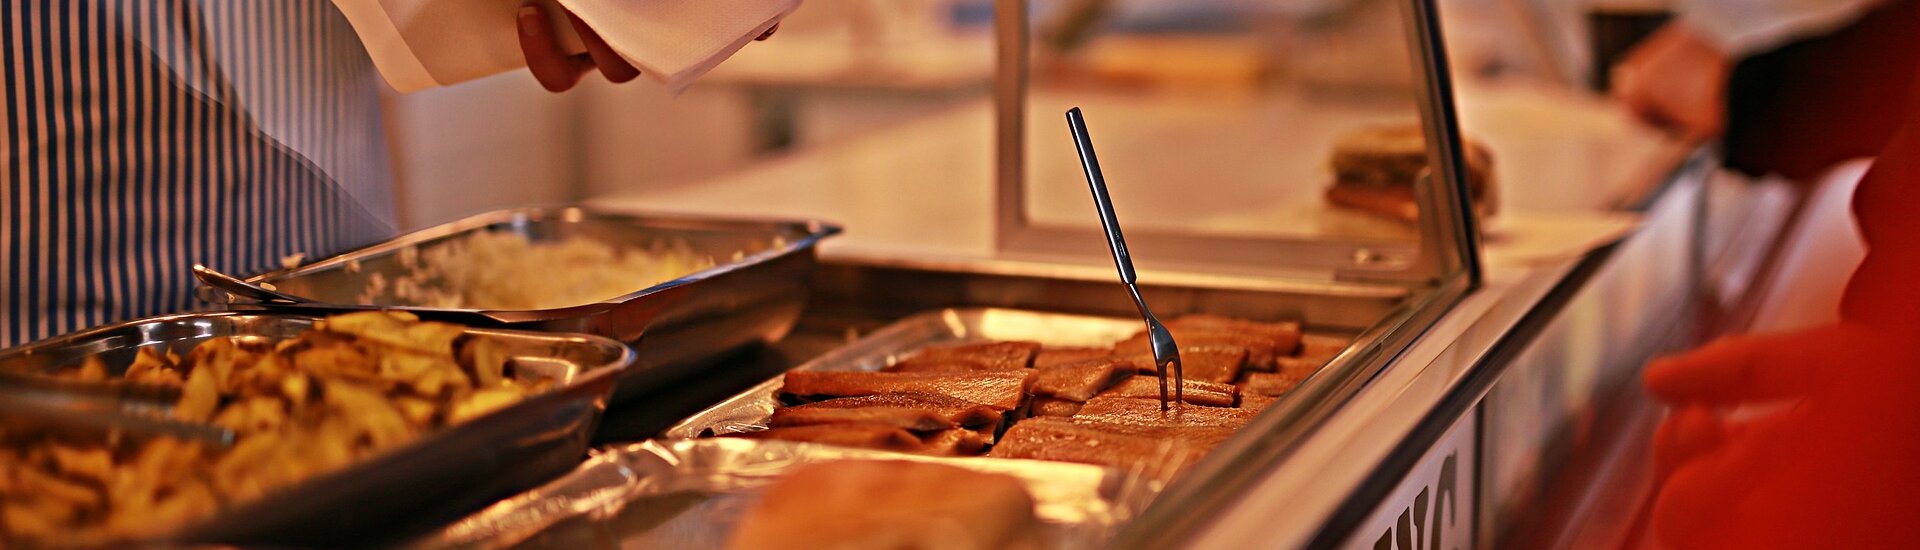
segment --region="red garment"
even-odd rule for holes
[[[1906,123],[1881,153],[1856,190],[1852,206],[1869,253],[1850,281],[1842,306],[1842,318],[1854,321],[1907,328],[1920,327],[1920,274],[1920,87],[1915,87],[1906,110]],[[1912,38],[1920,45],[1920,35]]]
[[[1652,394],[1676,408],[1655,439],[1655,458],[1663,480],[1653,509],[1652,528],[1658,541],[1671,548],[1916,548],[1908,529],[1920,527],[1920,86],[1903,102],[1804,106],[1810,114],[1841,109],[1868,117],[1889,117],[1899,125],[1856,190],[1853,206],[1869,254],[1851,279],[1842,303],[1842,323],[1794,333],[1729,339],[1649,366],[1644,379]],[[1733,407],[1788,402],[1789,408],[1751,421],[1731,422],[1723,414]],[[1817,150],[1831,136],[1810,132],[1791,138]],[[1836,123],[1829,131],[1843,131],[1854,126]],[[1920,66],[1899,69],[1920,73]]]

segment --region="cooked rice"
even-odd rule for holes
[[[429,307],[510,310],[550,309],[594,303],[631,293],[716,265],[711,257],[696,254],[684,241],[658,244],[652,248],[616,247],[587,238],[574,237],[554,242],[532,242],[522,235],[504,232],[478,233],[418,252],[418,256],[402,258],[413,270],[391,280],[375,279],[365,294],[363,304],[389,291],[403,304]]]

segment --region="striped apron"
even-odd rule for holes
[[[388,151],[381,125],[378,77],[350,27],[327,0],[4,0],[0,13],[0,65],[5,83],[4,190],[0,190],[0,348],[100,324],[196,308],[189,265],[198,262],[232,273],[253,273],[278,266],[282,258],[302,253],[311,259],[383,238],[393,233]]]

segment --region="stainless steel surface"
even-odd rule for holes
[[[1097,466],[1036,461],[977,458],[941,458],[776,441],[711,439],[678,441],[653,441],[606,448],[564,477],[488,508],[418,542],[415,547],[478,549],[509,548],[724,548],[744,511],[756,501],[762,488],[802,465],[839,460],[882,460],[933,463],[1016,477],[1033,498],[1045,548],[1097,549],[1113,527],[1137,511],[1150,494],[1138,478]]]
[[[1266,546],[1311,547],[1314,535],[1331,532],[1332,519],[1353,508],[1370,509],[1381,501],[1367,499],[1368,490],[1391,484],[1405,471],[1389,466],[1400,454],[1424,452],[1432,442],[1421,437],[1459,420],[1455,406],[1482,398],[1472,389],[1491,376],[1500,379],[1485,396],[1479,498],[1474,504],[1481,507],[1478,547],[1502,547],[1497,529],[1542,520],[1537,516],[1494,518],[1515,485],[1506,481],[1536,474],[1500,462],[1514,456],[1559,465],[1565,457],[1491,446],[1497,440],[1531,437],[1528,427],[1560,423],[1550,414],[1515,409],[1510,405],[1557,403],[1565,396],[1586,395],[1607,376],[1591,376],[1603,362],[1641,351],[1624,335],[1670,333],[1671,314],[1642,319],[1642,313],[1677,305],[1674,299],[1645,293],[1687,280],[1690,218],[1650,212],[1648,224],[1611,253],[1560,264],[1495,264],[1484,287],[1462,299],[1418,341],[1409,346],[1356,395],[1290,458],[1248,481],[1245,495],[1226,506],[1189,511],[1202,519],[1203,528],[1185,536],[1151,539],[1164,545],[1197,548]],[[1555,302],[1601,280],[1608,270],[1616,271],[1625,294],[1593,303],[1599,315],[1579,314],[1560,324],[1569,328],[1567,343],[1606,352],[1600,357],[1554,351],[1509,370],[1499,357],[1511,346],[1526,346],[1538,318],[1558,318]],[[1672,192],[1689,184],[1683,171],[1656,204],[1691,209],[1682,193]],[[1593,441],[1600,426],[1577,420],[1561,432],[1575,441]],[[1649,261],[1629,260],[1627,266],[1612,267],[1634,246],[1659,249]],[[1607,522],[1603,517],[1571,515],[1580,527]],[[1501,407],[1493,403],[1500,393],[1517,401]],[[1523,510],[1540,511],[1541,504],[1523,504]],[[1588,277],[1590,266],[1601,266],[1601,273]],[[1632,487],[1614,486],[1608,490],[1632,491]]]
[[[212,424],[177,420],[168,416],[172,406],[178,399],[178,392],[169,388],[147,387],[117,383],[90,383],[18,373],[0,372],[0,422],[21,422],[89,432],[116,432],[141,437],[166,436],[196,441],[219,448],[230,447],[235,435],[231,429]]]
[[[1691,347],[1724,335],[1746,332],[1792,258],[1785,250],[1793,246],[1821,189],[1807,194],[1783,181],[1752,181],[1712,169],[1719,162],[1712,158],[1685,168],[1682,180],[1648,209],[1648,227],[1626,243],[1517,358],[1486,396],[1489,418],[1499,418],[1503,430],[1489,434],[1483,444],[1497,461],[1487,464],[1489,490],[1501,491],[1486,503],[1488,544],[1509,547],[1615,548],[1651,545],[1647,521],[1658,486],[1650,449],[1666,407],[1646,393],[1638,379],[1647,359]]]
[[[811,319],[845,318],[865,323],[888,322],[933,309],[949,307],[991,307],[1027,309],[1106,316],[1137,316],[1134,305],[1115,289],[1109,267],[1001,261],[894,261],[883,263],[827,263],[815,276],[814,295],[806,316]],[[1249,318],[1306,319],[1317,327],[1355,334],[1376,324],[1409,301],[1414,292],[1402,287],[1186,273],[1147,271],[1150,280],[1140,285],[1142,292],[1153,296],[1160,314],[1211,313]]]
[[[469,328],[467,333],[494,338],[507,346],[514,376],[556,380],[555,388],[481,417],[446,428],[343,469],[323,474],[235,505],[210,518],[152,541],[280,546],[329,546],[374,544],[386,537],[404,536],[464,516],[496,500],[537,485],[572,468],[581,459],[620,373],[634,362],[632,349],[604,337]],[[0,352],[0,371],[21,374],[47,373],[98,356],[114,376],[122,374],[140,348],[158,347],[184,356],[199,343],[222,336],[270,340],[290,338],[309,329],[317,318],[302,315],[223,312],[161,316],[102,327],[32,343]]]
[[[1175,400],[1184,402],[1184,375],[1178,352],[1178,346],[1168,329],[1155,317],[1139,292],[1136,274],[1084,120],[1084,115],[1077,106],[1065,112],[1069,128],[1078,151],[1113,258],[1120,277],[1147,328],[1159,383],[1161,407],[1164,412],[1169,406],[1167,367],[1172,365],[1175,376]]]
[[[621,383],[616,403],[649,391],[667,390],[674,380],[697,374],[700,367],[733,351],[776,341],[788,333],[804,306],[820,240],[841,232],[839,227],[818,221],[790,221],[654,215],[580,207],[555,207],[496,211],[404,235],[395,239],[302,266],[248,277],[246,283],[270,283],[282,292],[320,302],[306,305],[264,305],[275,310],[319,312],[371,308],[361,303],[362,294],[375,275],[389,280],[408,272],[407,257],[466,235],[489,231],[510,232],[541,242],[580,237],[617,245],[644,246],[659,242],[684,243],[697,253],[711,255],[718,265],[602,302],[555,309],[515,311],[397,307],[429,318],[482,326],[606,336],[622,342],[667,341],[669,345],[639,345],[638,367]],[[235,306],[260,306],[235,299]]]
[[[302,299],[257,285],[197,263],[191,269],[196,279],[218,291],[264,303],[274,303],[295,304],[307,301]]]
[[[1577,503],[1556,500],[1563,476],[1593,469],[1622,429],[1633,429],[1657,414],[1639,386],[1639,374],[1647,359],[1690,344],[1710,327],[1714,305],[1704,277],[1705,257],[1722,256],[1708,249],[1705,228],[1714,222],[1701,209],[1712,196],[1709,177],[1716,162],[1701,162],[1682,167],[1645,214],[1644,224],[1634,236],[1620,243],[1583,284],[1569,291],[1563,309],[1542,323],[1533,339],[1498,368],[1505,369],[1484,396],[1482,532],[1487,545],[1503,546],[1512,544],[1566,546],[1550,539],[1578,529],[1597,541],[1613,536],[1600,534],[1617,525],[1591,510],[1571,510]],[[1767,243],[1776,237],[1773,232],[1745,227],[1744,237]],[[1607,489],[1621,495],[1649,490],[1624,481]]]

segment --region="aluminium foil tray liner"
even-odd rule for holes
[[[1153,488],[1140,477],[1097,466],[1026,460],[932,457],[789,442],[717,438],[673,441],[657,440],[603,449],[569,475],[483,510],[415,544],[416,548],[492,549],[514,547],[553,548],[614,547],[643,548],[725,548],[739,519],[751,508],[765,487],[803,464],[852,459],[928,462],[1014,476],[1020,480],[1034,499],[1047,548],[1097,548],[1152,498]]]

